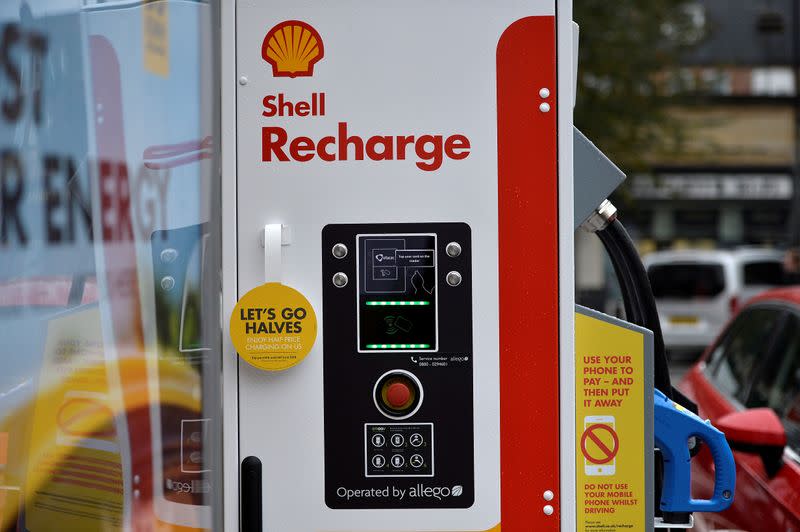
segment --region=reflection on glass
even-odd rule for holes
[[[0,530],[50,531],[212,529],[215,523],[215,476],[218,472],[219,400],[215,380],[220,342],[217,271],[218,177],[212,170],[215,137],[212,2],[203,1],[2,0],[0,8],[0,344]]]
[[[207,505],[207,495],[212,491],[212,480],[209,474],[211,465],[207,463],[204,450],[209,433],[209,419],[204,417],[201,392],[203,371],[207,365],[212,348],[203,325],[205,277],[210,270],[208,248],[209,236],[205,224],[154,232],[151,239],[154,277],[163,281],[155,290],[156,325],[159,363],[158,386],[160,410],[155,414],[160,417],[161,467],[156,473],[156,495],[171,503],[200,506]],[[186,379],[176,382],[160,369],[174,366],[184,367]],[[182,405],[169,404],[168,397],[189,390],[192,400]],[[163,282],[165,278],[174,279],[174,287],[165,288]]]

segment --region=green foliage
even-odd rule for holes
[[[702,17],[694,3],[684,0],[624,0],[613,2],[598,0],[574,0],[574,19],[580,26],[580,54],[575,125],[626,172],[649,170],[654,156],[680,149],[682,128],[678,122],[670,118],[669,108],[680,103],[687,80],[682,79],[678,63],[681,53],[701,38]]]

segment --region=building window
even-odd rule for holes
[[[733,84],[733,77],[731,71],[713,68],[706,68],[701,71],[702,85],[704,89],[712,94],[727,96],[732,94]]]
[[[719,215],[719,211],[715,210],[705,210],[679,209],[674,212],[675,234],[682,238],[695,239],[717,239],[717,232]]]
[[[751,73],[751,91],[752,95],[761,96],[790,96],[795,94],[795,80],[791,68],[787,67],[779,67],[762,67],[754,68]]]
[[[774,243],[784,235],[787,227],[789,212],[788,206],[784,205],[779,206],[775,205],[770,205],[759,208],[749,208],[743,210],[744,242],[751,244]]]

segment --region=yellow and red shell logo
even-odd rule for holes
[[[272,66],[274,77],[305,77],[312,76],[314,65],[324,57],[324,48],[322,40],[317,30],[305,22],[295,20],[283,21],[271,29],[267,34],[262,45],[262,58]]]

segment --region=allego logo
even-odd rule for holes
[[[453,497],[459,497],[464,493],[464,489],[462,485],[455,485],[451,487],[445,486],[425,486],[421,482],[409,488],[403,488],[395,486],[376,487],[361,489],[351,489],[343,486],[338,488],[336,493],[338,497],[347,499],[348,501],[354,499],[385,499],[392,498],[398,500],[403,500],[407,498],[428,499],[432,498],[440,501],[446,498]]]
[[[262,58],[273,67],[273,77],[309,77],[313,75],[314,65],[324,57],[324,49],[323,42],[317,30],[307,23],[296,20],[283,21],[271,29],[267,34],[262,45]]]

